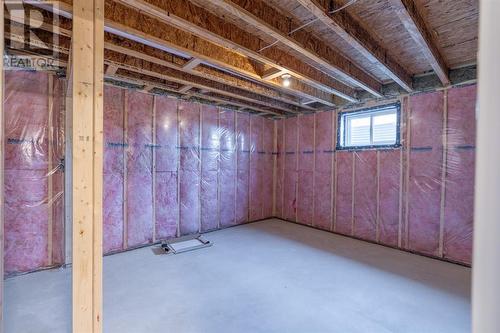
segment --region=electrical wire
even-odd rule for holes
[[[319,17],[316,18],[290,31],[287,35],[290,36],[296,32],[299,31],[312,24],[319,20]],[[343,10],[357,2],[359,0],[351,0],[339,8],[328,12],[329,16]],[[276,40],[276,41],[258,50],[258,54],[259,53],[279,43],[279,40]]]

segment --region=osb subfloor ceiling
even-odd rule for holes
[[[357,105],[368,100],[392,98],[398,94],[414,93],[424,89],[444,87],[474,80],[477,55],[479,0],[195,0],[188,1],[167,0],[105,0],[105,78],[108,83],[122,85],[156,94],[166,94],[181,98],[197,100],[243,111],[278,117]],[[6,51],[13,57],[42,55],[56,61],[50,69],[70,77],[71,56],[72,0],[53,1],[54,6],[41,3],[23,5],[26,13],[31,12],[31,25],[18,6],[6,8]],[[284,74],[290,74],[289,85],[284,84]]]

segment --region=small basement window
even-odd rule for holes
[[[400,146],[400,104],[398,103],[374,108],[349,112],[339,113],[338,139],[337,149],[358,149],[381,148],[395,148]]]

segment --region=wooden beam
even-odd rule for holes
[[[146,78],[151,79],[161,80],[177,83],[183,85],[191,85],[195,88],[199,89],[202,92],[212,93],[227,97],[227,98],[240,100],[250,105],[257,105],[262,108],[268,108],[275,113],[282,114],[290,113],[293,114],[290,110],[283,110],[272,106],[251,97],[251,95],[247,96],[236,91],[232,91],[231,87],[223,88],[217,88],[205,86],[187,81],[185,79],[179,78],[174,74],[160,74],[155,71],[151,71],[136,67],[119,65],[120,68],[130,72],[126,75],[142,79]],[[178,87],[174,89],[171,85],[169,91],[179,93]],[[162,81],[157,83],[165,85]],[[188,96],[193,92],[187,92]],[[119,74],[124,75],[121,71]]]
[[[105,73],[107,75],[111,75],[115,74],[118,69],[118,67],[114,65],[108,65]]]
[[[262,46],[267,44],[257,37],[215,15],[200,7],[194,5],[188,1],[165,0],[160,2],[155,0],[155,5],[143,0],[119,0],[117,1],[131,7],[161,22],[172,25],[189,33],[200,37],[211,43],[216,44],[235,51],[269,65],[288,72],[298,79],[312,86],[350,101],[356,101],[354,90],[348,86],[341,83],[322,71],[277,48],[271,48],[261,51]],[[116,5],[109,12],[115,22],[123,16],[124,9]],[[132,27],[132,19],[128,14],[126,26]],[[210,63],[216,54],[209,54],[206,61]],[[159,25],[155,23],[155,30],[159,30]],[[183,45],[188,44],[184,39]],[[195,43],[200,43],[199,38]]]
[[[328,13],[333,9],[329,6],[330,0],[296,0],[316,18],[322,22],[327,28],[339,36],[352,47],[359,52],[372,63],[376,63],[380,70],[381,70],[404,89],[408,92],[412,92],[412,83],[411,76],[394,58],[389,55],[387,50],[363,27],[345,10],[332,14]],[[334,1],[338,9],[341,3],[337,4],[338,0]]]
[[[283,112],[296,113],[301,112],[300,108],[252,93],[239,88],[223,84],[204,78],[200,77],[171,68],[144,61],[138,62],[129,56],[124,60],[122,55],[115,52],[106,50],[105,56],[106,60],[106,64],[110,64],[118,67],[138,73],[177,83],[181,85],[189,85],[197,88],[215,92],[254,102],[258,104],[282,110]]]
[[[264,109],[260,106],[256,104],[240,101],[236,99],[221,95],[218,95],[214,93],[210,93],[207,95],[191,91],[186,96],[190,97],[194,97],[202,99],[216,103],[220,103],[226,105],[231,105],[241,107],[245,107],[254,111],[266,114],[274,115],[278,115],[282,116],[282,113],[267,109]],[[169,92],[173,94],[178,94],[178,91],[173,89],[170,87],[161,83],[151,81],[143,79],[139,79],[134,77],[129,77],[125,75],[121,74],[116,74],[109,77],[115,80],[132,84],[148,86],[153,86],[156,88]]]
[[[90,333],[102,332],[102,222],[103,132],[103,61],[104,39],[104,0],[73,0],[73,109],[73,168],[73,297],[73,332]]]
[[[289,87],[283,87],[281,79],[264,80],[254,67],[254,60],[233,51],[234,47],[222,47],[192,35],[192,34],[158,21],[150,22],[151,19],[139,12],[112,2],[106,2],[106,6],[110,7],[106,12],[105,31],[157,49],[169,52],[173,51],[202,59],[204,63],[216,68],[238,75],[304,98],[313,99],[322,104],[333,107],[337,102],[331,94],[318,87],[328,88],[323,84],[318,84],[318,80],[338,83],[319,71],[313,69],[309,66],[303,67],[299,64],[294,64],[300,67],[302,71],[308,71],[309,77],[318,78],[309,80],[305,77],[297,76],[308,84],[295,79]],[[23,0],[26,2],[43,9],[52,10],[67,18],[72,18],[71,7],[64,1],[51,1],[56,7],[45,6],[46,2]],[[356,101],[354,90],[346,86],[342,86],[348,100]],[[184,6],[185,2],[177,2],[179,6]],[[151,29],[152,25],[156,29]]]
[[[9,32],[4,34],[5,39],[8,39],[19,43],[28,45],[34,47],[41,48],[39,49],[53,50],[61,54],[65,54],[68,55],[69,53],[69,49],[62,46],[44,42],[34,39],[26,39],[25,36],[14,33]]]
[[[212,3],[228,11],[248,24],[258,29],[311,60],[348,83],[364,89],[377,97],[382,97],[381,91],[381,84],[377,80],[339,53],[331,48],[324,42],[304,30],[300,30],[293,34],[289,33],[300,25],[295,25],[291,19],[261,0],[208,0]]]
[[[21,14],[18,10],[14,11],[10,11],[4,15],[5,18],[17,23],[21,24],[25,24],[29,23],[32,27],[63,36],[67,37],[71,37],[71,30],[55,25],[49,23],[42,20],[40,20],[33,16],[30,17],[29,22],[26,22],[26,16]]]
[[[262,79],[267,80],[271,80],[279,77],[286,73],[286,71],[281,70],[274,68],[272,68],[268,70],[262,75]]]
[[[450,85],[449,75],[447,65],[435,44],[432,36],[430,32],[427,28],[424,19],[420,14],[416,4],[413,0],[390,0],[389,2],[407,31],[419,46],[421,51],[429,62],[438,77],[443,85],[446,86]]]
[[[142,44],[107,33],[105,36],[105,48],[112,50],[141,59],[161,64],[175,69],[182,70],[201,77],[208,78],[221,83],[235,86],[264,96],[269,97],[303,108],[304,110],[313,109],[301,104],[299,98],[292,95],[283,93],[276,89],[264,86],[249,80],[244,79],[207,66],[198,66],[202,61],[194,57],[189,61],[185,61],[185,59],[174,54],[152,48]],[[106,75],[111,75],[116,73],[117,67],[113,65],[108,65],[106,71]],[[51,24],[46,23],[48,31],[50,31]]]
[[[197,58],[193,58],[187,62],[183,67],[184,70],[189,71],[193,70],[195,68],[199,65],[201,64],[201,60]]]
[[[195,76],[207,79],[242,89],[258,94],[265,97],[271,98],[306,109],[308,107],[301,106],[300,99],[295,96],[281,92],[280,90],[263,85],[259,83],[232,75],[208,66],[199,66],[195,69],[191,70],[186,70],[186,62],[184,58],[162,51],[153,49],[149,47],[139,43],[107,34],[105,38],[105,48],[122,54],[127,55],[163,66],[182,71],[185,71]]]
[[[178,90],[178,92],[184,94],[186,93],[193,88],[193,87],[194,86],[186,85],[184,86]]]
[[[144,89],[146,92],[150,92],[156,88],[154,85],[146,85],[144,88]]]

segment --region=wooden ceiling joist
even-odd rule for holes
[[[265,80],[271,80],[279,77],[286,73],[286,71],[280,70],[275,68],[271,68],[263,73],[262,78]]]
[[[224,89],[230,92],[234,91],[242,96],[247,96],[254,99],[259,103],[263,103],[267,106],[275,107],[287,112],[296,113],[303,111],[299,106],[277,100],[270,96],[261,93],[260,95],[255,92],[257,89],[252,90],[251,87],[255,87],[255,85],[249,85],[248,82],[234,77],[232,80],[222,78],[210,74],[211,69],[207,68],[203,73],[199,72],[196,76],[190,72],[183,72],[184,67],[149,55],[120,46],[108,43],[105,43],[105,49],[117,53],[125,57],[126,61],[137,63],[134,59],[143,61],[142,65],[149,63],[149,68],[153,68],[158,71],[158,74],[171,76],[177,82],[183,85],[201,88]],[[112,61],[119,62],[116,58]],[[110,55],[109,51],[105,54]],[[213,80],[214,77],[219,80]],[[245,88],[241,87],[243,84]],[[266,91],[270,94],[272,92]]]
[[[389,0],[393,9],[412,38],[419,46],[421,51],[429,62],[438,77],[444,86],[448,86],[450,82],[447,65],[434,42],[430,32],[427,28],[424,20],[420,14],[413,0]]]
[[[108,65],[108,68],[107,66],[105,74],[108,75],[112,75],[116,73],[118,69],[118,67],[114,65]]]
[[[190,92],[184,97],[187,98],[193,97],[225,105],[230,105],[239,108],[247,108],[255,112],[271,115],[278,116],[284,115],[280,112],[276,112],[271,110],[265,109],[256,104],[250,104],[234,99],[221,95],[217,96],[213,95],[215,94],[209,95],[202,94],[198,92]],[[106,76],[107,78],[112,79],[116,81],[123,82],[140,86],[157,88],[168,92],[174,95],[179,92],[168,85],[161,83],[142,78],[136,78],[121,74],[115,74],[111,76]]]
[[[184,94],[186,93],[193,88],[193,86],[187,85],[184,86],[178,90],[179,93]]]
[[[105,31],[160,50],[169,52],[176,51],[200,59],[205,63],[216,68],[219,68],[242,77],[250,79],[268,86],[302,98],[311,99],[327,106],[335,106],[337,101],[331,94],[295,79],[289,87],[283,87],[280,79],[264,80],[254,67],[251,59],[225,48],[199,38],[191,34],[158,21],[152,21],[148,16],[118,4],[109,2],[105,4],[112,7],[106,10]],[[31,1],[24,0],[26,2],[49,11],[57,8],[57,13],[67,18],[72,18],[71,6],[61,1],[51,1],[55,6],[47,6],[45,2]],[[116,12],[113,10],[119,6]]]
[[[120,42],[116,37],[106,33],[106,39],[105,48],[122,54],[126,56],[130,56],[181,71],[188,68],[187,72],[192,73],[201,78],[210,79],[215,79],[217,82],[234,86],[238,88],[246,89],[249,92],[261,94],[263,96],[257,96],[253,94],[251,98],[259,98],[258,104],[263,97],[268,97],[269,99],[264,98],[263,105],[273,107],[277,107],[284,111],[293,113],[303,111],[307,111],[311,107],[303,106],[298,99],[293,96],[288,96],[276,90],[233,76],[227,74],[208,67],[200,68],[196,70],[189,68],[198,66],[199,61],[194,62],[193,60],[188,61],[182,58],[156,50],[156,55],[159,51],[166,58],[170,57],[171,62],[147,55],[152,52],[149,48],[147,52],[144,46],[129,40],[124,40]],[[112,63],[107,63],[106,75],[110,76],[115,74],[120,67]],[[192,85],[186,85],[178,92],[184,93],[191,89]],[[277,102],[277,106],[269,101],[273,98],[283,99],[283,103]],[[127,45],[128,47],[118,46],[120,45]],[[284,104],[289,102],[291,105]],[[246,100],[251,102],[251,99]]]
[[[118,2],[147,14],[147,15],[160,21],[174,26],[190,33],[213,43],[235,51],[269,65],[288,72],[298,79],[312,86],[352,102],[357,101],[354,90],[350,87],[341,83],[322,71],[279,49],[272,48],[259,52],[263,46],[263,41],[235,25],[228,22],[204,9],[194,5],[187,1],[166,0],[162,1],[154,0],[117,0]],[[280,84],[282,80],[276,79]],[[121,12],[119,16],[125,16]],[[188,44],[184,40],[182,44]]]
[[[411,76],[394,58],[390,56],[385,48],[363,27],[345,10],[336,13],[330,14],[331,9],[329,5],[332,1],[324,0],[296,0],[327,27],[360,53],[368,60],[373,63],[377,63],[379,68],[387,75],[404,89],[408,92],[412,92],[412,81]],[[340,4],[337,4],[336,8],[340,8]],[[338,0],[334,1],[335,5]]]
[[[133,57],[120,54],[113,51],[106,50],[105,55],[105,64],[117,66],[120,69],[124,69],[133,72],[177,83],[181,85],[187,85],[212,92],[218,93],[250,102],[273,108],[288,113],[299,113],[298,109],[286,104],[272,99],[259,96],[254,93],[248,92],[241,89],[215,82],[208,79],[199,77],[170,68],[151,63],[146,62],[140,59],[133,59]],[[123,64],[123,56],[127,58]]]
[[[29,22],[30,26],[34,28],[43,30],[63,36],[67,37],[71,37],[71,31],[56,25],[50,24],[41,20],[36,17],[30,17]],[[4,15],[6,19],[8,19],[14,22],[21,24],[26,24],[26,16],[21,14],[18,10],[14,11],[6,11]]]
[[[193,58],[187,62],[183,67],[184,70],[189,71],[194,69],[199,65],[201,64],[201,60],[197,58]]]
[[[292,22],[289,18],[265,3],[264,1],[258,0],[247,1],[245,0],[208,0],[212,3],[228,11],[233,15],[241,19],[250,25],[262,31],[288,47],[296,51],[318,64],[325,69],[353,85],[362,88],[377,97],[382,97],[381,91],[381,85],[377,80],[354,64],[338,52],[329,47],[326,43],[310,34],[304,30],[300,30],[291,35],[289,33],[300,25],[298,24],[291,24]]]
[[[205,78],[225,84],[234,86],[260,95],[278,100],[296,106],[301,106],[299,99],[292,95],[285,94],[277,90],[225,73],[206,66],[199,66],[195,69],[186,71],[186,60],[175,55],[162,52],[161,54],[170,56],[170,60],[160,59],[158,52],[154,52],[150,49],[141,44],[128,40],[123,40],[126,42],[121,42],[117,37],[111,38],[110,35],[106,35],[106,39],[105,48],[117,52],[174,69],[187,72],[194,75]]]

